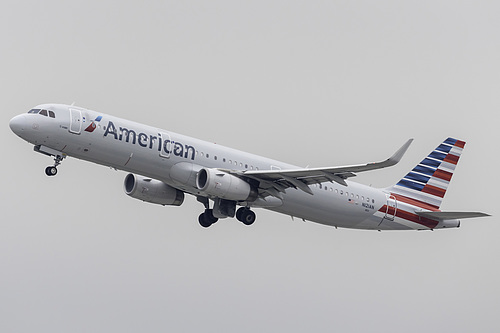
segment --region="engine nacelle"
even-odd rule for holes
[[[216,169],[204,168],[198,172],[196,179],[196,186],[201,192],[207,195],[224,199],[235,201],[254,201],[257,197],[258,193],[256,189],[252,187],[249,183],[235,176]]]
[[[147,178],[143,178],[133,174],[128,174],[124,181],[124,189],[126,194],[134,198],[151,203],[163,205],[169,205],[180,206],[184,200],[184,193],[158,180]]]

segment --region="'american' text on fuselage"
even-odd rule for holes
[[[157,135],[150,135],[141,132],[137,134],[136,131],[123,127],[119,127],[119,131],[117,131],[116,127],[112,121],[109,121],[105,129],[104,137],[111,135],[116,140],[128,142],[135,145],[136,143],[140,146],[146,148],[153,149],[156,141],[158,151],[168,155],[172,153],[176,156],[193,159],[194,161],[196,149],[192,146],[173,141],[169,139],[164,139],[160,133]]]

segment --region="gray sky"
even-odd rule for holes
[[[468,142],[442,208],[449,210],[477,210],[500,216],[497,202],[498,120],[500,81],[500,5],[494,1],[254,1],[250,2],[222,1],[147,1],[4,1],[0,5],[0,79],[4,185],[0,203],[3,215],[0,225],[0,332],[132,332],[189,331],[294,332],[336,330],[343,332],[377,331],[392,332],[498,332],[500,227],[497,217],[465,221],[460,229],[434,232],[373,232],[339,229],[295,221],[286,216],[258,209],[256,223],[251,227],[226,219],[205,230],[196,221],[203,207],[190,196],[182,207],[159,207],[126,197],[121,187],[125,173],[73,159],[65,160],[56,178],[45,177],[44,168],[53,162],[9,131],[8,119],[44,102],[70,103],[303,166],[330,166],[373,161],[388,157],[411,136],[416,139],[402,162],[393,168],[359,175],[357,181],[379,187],[391,186],[449,135]]]

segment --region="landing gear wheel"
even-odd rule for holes
[[[49,176],[55,176],[57,173],[57,166],[61,164],[62,161],[65,157],[65,155],[51,155],[54,156],[54,165],[52,166],[48,166],[45,170],[46,175]],[[40,146],[35,146],[36,150],[35,148],[36,151],[40,151]]]
[[[207,228],[218,221],[218,219],[213,216],[213,210],[209,209],[206,209],[204,213],[200,214],[198,220],[201,226],[205,228]]]
[[[206,213],[203,213],[199,215],[198,219],[199,223],[202,227],[207,228],[211,226],[212,224],[207,218],[205,214]]]
[[[240,207],[236,213],[236,218],[244,224],[246,225],[250,225],[254,223],[256,219],[256,216],[254,212],[249,209],[245,207]]]
[[[204,213],[207,218],[210,222],[212,224],[216,223],[218,220],[218,218],[214,217],[213,213],[213,209],[206,209]]]
[[[48,166],[45,170],[46,175],[49,176],[55,176],[57,173],[57,168],[54,166]]]
[[[256,216],[254,212],[250,210],[247,210],[242,216],[242,222],[246,225],[250,225],[254,223],[256,219]]]
[[[236,216],[237,220],[242,222],[242,216],[243,212],[247,209],[246,207],[242,207],[240,208],[236,211],[235,218]]]

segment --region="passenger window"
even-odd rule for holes
[[[54,112],[49,110],[48,113],[49,111],[49,115],[51,118],[55,118],[55,113]]]
[[[42,110],[38,113],[44,116],[48,116],[47,111],[48,110]]]

